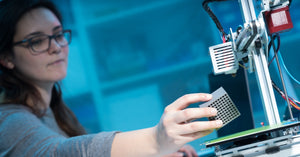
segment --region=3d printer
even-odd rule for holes
[[[215,154],[218,156],[254,156],[271,154],[275,155],[279,152],[285,153],[285,156],[295,156],[300,155],[300,151],[295,151],[294,147],[299,147],[300,139],[298,134],[300,122],[294,118],[291,109],[292,106],[298,108],[299,101],[288,96],[278,57],[280,41],[279,33],[290,30],[294,27],[290,17],[289,8],[291,4],[292,0],[260,0],[261,10],[257,16],[255,10],[254,5],[252,0],[239,0],[240,7],[243,15],[244,25],[237,28],[234,33],[231,28],[228,34],[225,32],[217,18],[207,4],[214,2],[226,1],[224,0],[204,0],[203,7],[215,23],[220,33],[224,43],[209,47],[211,59],[213,66],[214,74],[235,74],[240,65],[247,68],[250,73],[254,72],[257,78],[262,102],[267,119],[268,125],[260,128],[256,128],[213,140],[206,143],[206,147],[215,147]],[[290,120],[281,122],[273,89],[275,89],[286,100],[290,115]],[[278,71],[279,72],[283,88],[283,91],[272,81],[268,67],[273,60],[276,59]],[[268,62],[271,48],[273,51],[273,58]],[[274,41],[277,40],[277,45]]]

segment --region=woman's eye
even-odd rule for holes
[[[65,34],[61,33],[56,35],[56,39],[59,40],[64,39],[64,35]]]
[[[37,38],[32,38],[31,43],[30,41],[31,46],[35,47],[40,46],[42,46],[46,44],[47,46],[48,42],[48,39],[49,41],[48,37],[35,37]]]
[[[44,41],[42,40],[35,40],[30,43],[33,45],[38,45],[42,43]]]

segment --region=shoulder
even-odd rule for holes
[[[1,113],[4,112],[2,113],[7,112],[22,112],[26,111],[27,112],[31,112],[31,109],[29,107],[19,104],[0,104],[0,111]]]
[[[21,105],[8,104],[6,105],[1,104],[0,107],[0,129],[1,131],[6,130],[10,130],[10,129],[14,130],[15,129],[19,129],[27,125],[27,127],[30,123],[31,125],[35,122],[39,122],[39,121],[38,117],[35,116],[28,107]]]
[[[13,146],[24,137],[26,136],[29,131],[28,130],[28,129],[32,129],[35,125],[39,123],[39,121],[37,117],[31,112],[30,113],[30,109],[22,105],[7,104],[1,104],[0,107],[0,137],[2,138],[0,141],[0,150],[9,147]]]
[[[23,105],[11,104],[0,104],[0,123],[2,123],[4,119],[6,119],[12,116],[13,116],[17,115],[22,117],[21,115],[32,117],[30,116],[34,116],[34,115],[31,111],[31,109]]]
[[[21,105],[0,105],[0,156],[4,156],[8,154],[18,154],[17,156],[22,155],[19,153],[31,153],[35,152],[41,148],[39,147],[28,147],[28,144],[32,146],[37,146],[43,144],[42,151],[49,145],[44,144],[52,140],[57,143],[59,141],[65,138],[59,134],[53,131],[43,124],[43,122],[34,114],[31,111],[28,107]],[[24,156],[29,156],[28,154]]]

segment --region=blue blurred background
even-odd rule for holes
[[[248,115],[236,122],[240,129],[249,129],[249,127],[258,127],[261,122],[266,122],[263,112],[254,74],[246,74],[240,66],[241,74],[232,79],[228,76],[215,77],[211,75],[212,71],[212,66],[209,55],[208,47],[222,42],[217,28],[202,7],[202,0],[112,0],[108,1],[100,0],[55,0],[63,15],[65,28],[70,28],[73,32],[72,42],[70,46],[68,75],[63,81],[62,87],[65,100],[89,133],[114,130],[125,131],[150,127],[157,124],[165,106],[171,103],[179,97],[185,94],[197,92],[211,93],[217,86],[227,86],[228,92],[231,96],[236,97],[235,103],[247,112],[254,115]],[[290,32],[281,33],[281,55],[288,70],[295,78],[300,79],[300,65],[299,61],[300,55],[298,48],[300,41],[300,1],[293,1],[290,10],[294,27]],[[211,7],[221,22],[227,33],[230,27],[234,30],[243,23],[238,0],[231,0],[227,2],[212,3]],[[286,74],[289,94],[299,100],[300,94],[300,86]],[[190,143],[198,150],[202,150],[204,141],[217,137],[218,133],[214,132],[208,136]],[[286,105],[281,97],[276,93],[281,118],[284,117]],[[271,69],[271,76],[280,85],[279,78],[276,68]],[[247,75],[250,88],[250,96],[246,90],[245,75]],[[236,132],[235,127],[227,128],[227,132]],[[243,123],[248,120],[251,124]]]

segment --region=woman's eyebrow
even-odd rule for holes
[[[45,34],[45,33],[38,31],[37,32],[33,32],[25,36],[24,39],[28,39],[30,36],[34,36],[38,35]],[[62,26],[61,25],[54,27],[52,30],[53,32],[59,29],[62,29]]]
[[[43,32],[37,31],[39,32],[34,32],[29,34],[24,37],[24,39],[28,39],[30,36],[34,36],[42,34],[45,34]]]
[[[62,29],[62,26],[60,25],[55,27],[51,30],[54,31],[55,31],[59,29]]]

